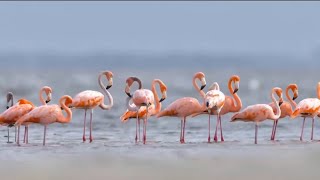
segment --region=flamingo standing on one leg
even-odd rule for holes
[[[113,73],[110,71],[104,71],[99,74],[98,79],[99,85],[105,94],[104,96],[101,92],[89,90],[83,91],[74,96],[73,101],[71,107],[73,107],[79,109],[84,109],[85,111],[84,119],[83,136],[83,142],[87,141],[86,140],[85,134],[86,124],[86,114],[88,109],[90,109],[91,110],[90,115],[90,144],[93,140],[92,133],[92,121],[93,109],[97,107],[98,105],[101,109],[106,110],[108,110],[112,108],[113,104],[113,99],[111,95],[108,90],[108,89],[112,87],[113,81]],[[107,87],[104,86],[102,82],[102,76],[106,77],[108,81],[108,83]],[[104,104],[105,95],[108,97],[109,101],[109,105]]]
[[[161,107],[162,107],[161,102],[166,99],[167,96],[166,93],[167,88],[165,84],[159,79],[154,79],[152,82],[152,89],[151,89],[154,95],[155,99],[155,103],[154,105],[150,105],[148,109],[148,115],[149,117],[146,117],[147,111],[147,109],[143,105],[138,113],[138,118],[140,118],[136,121],[140,121],[140,119],[144,119],[145,120],[150,117],[156,115],[159,111],[160,113]],[[122,122],[125,122],[131,118],[136,118],[137,116],[137,111],[133,111],[127,110],[126,111],[120,118]],[[162,96],[162,98],[160,99],[156,90],[156,83],[160,84],[159,85]],[[137,136],[138,126],[141,124],[137,122],[136,125],[136,136],[135,140],[137,143],[138,138]],[[131,99],[129,96],[127,99],[127,105],[132,106],[129,102]],[[140,127],[139,130],[140,132]]]
[[[44,125],[44,130],[43,145],[45,145],[46,139],[46,130],[48,125],[56,122],[61,123],[68,123],[71,121],[72,117],[72,113],[68,105],[72,104],[72,99],[69,95],[65,95],[60,98],[59,102],[60,106],[55,104],[56,105],[43,105],[35,108],[31,111],[19,119],[15,124],[15,126],[18,126],[18,137],[17,144],[20,145],[19,142],[19,133],[20,125],[24,124],[25,123],[36,123]],[[64,115],[62,111],[62,109],[66,111],[67,115],[66,118]]]
[[[278,120],[274,121],[272,130],[271,139],[273,142],[275,139],[275,137],[277,126],[279,119],[285,118],[287,116],[291,116],[293,112],[292,107],[293,105],[293,108],[296,108],[297,104],[293,101],[298,97],[298,86],[295,84],[291,84],[287,86],[286,91],[286,96],[288,100],[289,101],[284,101],[280,107],[281,111],[281,114]],[[274,112],[276,112],[276,106],[272,103],[268,104],[272,107]],[[289,94],[289,90],[291,90],[293,93],[293,98],[291,98]]]
[[[127,82],[126,84],[125,91],[128,96],[127,101],[127,106],[128,110],[137,112],[136,113],[136,117],[138,121],[139,115],[139,111],[142,106],[146,106],[145,111],[146,109],[146,113],[143,126],[143,144],[147,143],[146,142],[146,132],[147,120],[149,116],[150,116],[148,111],[150,106],[154,106],[154,96],[153,92],[147,89],[140,89],[140,88],[133,93],[133,95],[130,94],[130,86],[133,84],[128,82],[132,82],[136,79],[140,80],[139,79],[135,77],[130,77],[125,81]],[[129,101],[132,99],[134,105],[131,105]]]
[[[316,116],[319,114],[320,110],[320,82],[318,82],[317,89],[317,94],[318,98],[307,98],[300,101],[296,107],[296,108],[292,114],[291,118],[295,118],[298,116],[300,116],[304,118],[301,132],[300,141],[302,141],[303,137],[303,132],[304,128],[305,120],[307,117],[311,117],[312,119],[312,125],[311,136],[311,140],[313,140],[314,121],[315,116]]]
[[[222,130],[221,116],[231,112],[239,112],[242,107],[242,103],[240,98],[237,93],[239,89],[240,77],[236,75],[232,75],[234,76],[231,76],[228,82],[228,87],[230,94],[232,94],[233,97],[229,96],[225,96],[225,102],[220,112],[219,113],[219,117],[218,115],[220,127],[221,141],[224,141]],[[215,110],[211,110],[211,115],[217,115],[218,113],[219,112]],[[208,113],[208,110],[204,111],[206,112],[197,113],[191,116],[194,117],[200,114]],[[214,140],[217,141],[217,137],[215,137]],[[213,89],[217,87],[213,87],[209,89]],[[234,84],[234,88],[233,86],[232,84]]]
[[[217,113],[217,119],[215,132],[214,137],[214,141],[217,142],[217,130],[219,123],[219,118],[220,112],[224,105],[225,101],[225,96],[220,90],[219,86],[217,82],[215,82],[209,89],[205,96],[205,102],[209,116],[208,123],[208,128],[209,132],[208,137],[208,142],[209,144],[211,140],[210,136],[211,132],[210,134],[211,127],[210,118],[211,111],[216,111]]]
[[[277,113],[275,114],[271,106],[267,104],[257,104],[249,106],[240,112],[236,113],[231,119],[231,122],[238,121],[251,122],[255,122],[255,144],[257,144],[257,140],[258,126],[259,123],[267,119],[276,120],[280,118],[281,112],[280,105],[281,105],[283,101],[282,94],[282,89],[277,87],[273,88],[270,95],[272,100],[275,104],[276,105]],[[279,98],[279,101],[275,100],[274,93],[276,93]]]
[[[185,132],[186,117],[191,115],[195,113],[204,111],[206,108],[204,103],[200,104],[200,103],[196,98],[190,97],[185,97],[176,100],[173,102],[166,108],[162,111],[157,114],[156,117],[170,116],[177,117],[181,118],[181,126],[180,139],[180,143],[185,143],[185,138],[184,140]],[[203,99],[205,98],[205,94],[202,90],[206,85],[205,77],[204,73],[200,72],[199,72],[194,75],[193,80],[193,84],[194,88],[198,91],[200,95]],[[196,81],[198,78],[201,82],[201,88],[197,85]]]

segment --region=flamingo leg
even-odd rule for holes
[[[311,141],[313,140],[313,136],[314,132],[313,134],[314,130],[314,117],[312,117],[312,123],[311,136]]]
[[[305,119],[305,116],[303,121],[301,133],[300,140],[301,142],[303,139],[303,134],[305,121],[306,117]]]
[[[211,120],[210,118],[211,116],[209,112],[208,116],[209,114],[208,123],[208,133],[209,131],[208,136],[208,143],[212,142],[211,141],[211,140],[210,133],[211,135],[210,129],[211,131],[211,124],[210,126],[211,122],[210,124]]]
[[[222,130],[223,132],[222,127],[221,115],[219,114],[220,130],[221,138],[222,143],[224,140],[223,135]]]
[[[255,144],[257,144],[257,140],[258,132],[258,124],[255,124]]]
[[[92,119],[93,113],[93,109],[91,109],[90,116],[90,138],[89,136],[90,140],[90,144],[93,140],[92,133]]]
[[[185,129],[186,121],[186,117],[184,117],[183,124],[183,128],[182,139],[182,143],[185,143],[185,138],[184,140],[185,136]]]
[[[17,142],[17,127],[15,127],[15,142]]]
[[[28,125],[26,126],[27,130],[26,140],[26,144],[28,144],[28,137],[29,133],[28,135],[29,129]]]
[[[278,120],[275,121],[275,126],[273,136],[273,140],[275,140],[275,137],[277,128]]]
[[[149,106],[147,104],[146,111],[146,118],[144,120],[144,126],[143,139],[143,143],[146,144],[146,132],[148,117],[148,110]]]
[[[217,134],[219,122],[219,117],[217,114],[216,130],[215,128],[214,141],[217,142],[218,141]]]
[[[138,140],[141,141],[140,128],[141,130],[140,125],[140,118],[138,118]]]
[[[27,126],[25,126],[24,137],[23,143],[26,143],[26,139],[27,131]]]
[[[182,139],[183,127],[183,119],[181,119],[181,123],[180,134],[180,143],[182,143]]]
[[[45,146],[46,140],[46,133],[47,125],[44,125],[44,131],[43,142],[43,146]]]
[[[16,141],[18,146],[20,146],[19,138],[20,136],[20,124],[18,127],[17,137],[17,141]]]
[[[137,144],[138,136],[138,123],[139,119],[137,117],[136,119],[136,132],[135,141]]]
[[[8,132],[8,136],[7,134],[8,139],[7,143],[10,143],[9,138],[10,140],[9,135],[9,125],[7,130]]]
[[[276,121],[274,121],[273,124],[271,136],[270,140],[274,140],[274,136],[275,126],[276,122],[275,124]]]
[[[84,121],[83,132],[83,142],[87,141],[86,140],[85,134],[86,126],[86,117],[87,109],[85,109]]]

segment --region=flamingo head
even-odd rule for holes
[[[294,100],[298,98],[298,88],[297,84],[291,84],[287,87],[291,89],[293,93],[293,97],[292,100]]]
[[[127,77],[126,83],[125,92],[129,97],[133,97],[132,96],[130,93],[130,88],[134,82],[137,82],[139,86],[138,90],[139,89],[143,88],[142,87],[142,83],[140,79],[136,77],[129,77],[128,79]]]
[[[108,84],[106,88],[107,90],[112,87],[113,83],[113,73],[110,71],[103,71],[102,74],[105,75],[108,81]]]
[[[273,88],[274,92],[276,93],[279,98],[279,105],[280,107],[283,102],[282,89],[278,87],[274,87],[276,88]]]
[[[234,88],[233,94],[237,93],[239,89],[239,87],[240,77],[238,75],[234,75],[230,78],[234,84],[235,87]]]
[[[48,103],[51,101],[52,97],[52,88],[48,86],[44,86],[42,89],[46,94],[47,98],[45,102]]]
[[[162,94],[162,96],[159,102],[160,102],[164,101],[167,97],[167,93],[165,92],[167,92],[167,88],[165,84],[160,80],[158,80],[160,86],[160,90]]]
[[[72,98],[70,96],[66,95],[67,96],[62,96],[64,97],[60,98],[64,100],[64,102],[63,102],[65,106],[71,108],[72,102]],[[61,105],[61,110],[63,110],[63,108]]]
[[[6,98],[7,96],[7,104],[6,108],[9,109],[9,104],[11,100],[11,107],[13,104],[13,93],[12,92],[8,92]]]
[[[204,89],[206,85],[205,74],[202,72],[198,72],[193,76],[196,78],[200,80],[201,84],[200,90],[203,90]]]

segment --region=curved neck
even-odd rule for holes
[[[232,80],[230,77],[228,84],[228,88],[231,95],[232,93],[233,98],[236,102],[236,105],[233,104],[232,110],[237,112],[238,110],[239,112],[242,107],[242,102],[240,98],[237,93],[234,93],[234,90],[232,86]]]
[[[12,94],[11,99],[11,108],[13,106],[14,98]]]
[[[139,109],[135,104],[131,103],[130,104],[131,97],[127,97],[126,99],[127,109],[130,111],[138,111]]]
[[[320,82],[318,82],[317,91],[317,96],[319,100],[320,98]]]
[[[42,95],[44,91],[44,88],[42,88],[39,92],[39,98],[42,105],[45,105],[46,103]]]
[[[66,111],[67,115],[66,117],[62,114],[58,120],[59,123],[69,123],[71,121],[72,117],[72,113],[70,109],[70,108],[65,105],[64,100],[67,98],[63,97],[62,97],[59,102],[61,107]]]
[[[151,89],[154,95],[155,101],[155,113],[156,113],[160,112],[162,105],[161,107],[160,99],[156,90],[156,86],[155,88],[156,83],[158,83],[160,87],[160,83],[159,80],[153,80],[152,83],[152,89]]]
[[[288,86],[286,89],[286,97],[291,104],[291,106],[292,104],[295,109],[297,105],[295,101],[293,101],[289,94],[289,90],[292,89]]]
[[[102,80],[102,78],[101,80],[103,74],[100,74],[98,78],[98,82],[101,88],[105,95],[107,95],[107,97],[109,101],[109,105],[104,104],[104,101],[99,105],[102,109],[107,110],[111,109],[111,108],[113,105],[113,99],[110,93],[108,92],[110,91],[107,91],[105,86],[103,85]]]
[[[274,113],[272,117],[271,118],[271,119],[276,120],[280,118],[281,112],[279,104],[276,100],[276,98],[274,96],[274,92],[272,89],[271,94],[271,98],[273,102],[274,104],[275,102],[276,110],[277,110],[275,115]]]
[[[205,98],[205,94],[199,87],[196,82],[196,79],[199,79],[195,76],[194,75],[192,82],[194,87],[199,93],[202,98]]]

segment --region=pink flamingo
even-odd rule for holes
[[[77,94],[73,99],[73,101],[71,107],[79,109],[84,109],[85,111],[84,119],[83,136],[83,142],[87,141],[86,140],[85,134],[86,126],[86,114],[88,109],[90,109],[91,110],[90,115],[90,144],[93,140],[92,133],[92,121],[93,109],[97,107],[98,105],[101,109],[106,110],[110,110],[113,106],[113,99],[111,95],[108,90],[108,89],[112,87],[113,81],[113,73],[110,71],[104,71],[99,74],[98,79],[99,84],[101,88],[109,100],[109,105],[104,104],[104,101],[105,97],[101,92],[89,90],[83,91]],[[108,81],[108,83],[107,87],[104,86],[102,82],[102,76],[105,76]]]
[[[221,141],[224,141],[222,130],[221,116],[231,112],[239,112],[242,107],[242,103],[240,98],[237,93],[239,89],[240,77],[236,75],[232,75],[234,76],[231,76],[228,82],[228,87],[230,94],[232,94],[233,97],[229,96],[225,96],[225,102],[220,112],[219,111],[219,116],[218,116],[219,120],[220,127]],[[218,111],[214,110],[211,110],[211,115],[218,115],[218,114]],[[196,113],[195,114],[191,116],[194,117],[200,114],[207,113],[208,113],[208,110],[204,111],[206,112]],[[217,136],[215,136],[213,140],[217,142]],[[216,87],[212,87],[213,89]]]
[[[304,99],[298,103],[295,110],[292,115],[291,118],[295,118],[298,116],[300,116],[304,118],[301,132],[300,141],[302,141],[303,136],[303,132],[304,128],[305,120],[307,117],[311,117],[312,119],[312,125],[311,136],[311,140],[313,140],[314,121],[315,116],[316,116],[319,114],[320,110],[320,81],[317,86],[317,94],[318,98],[308,98]]]
[[[154,106],[154,95],[152,91],[147,89],[139,89],[135,91],[134,92],[132,96],[130,93],[130,88],[132,84],[128,83],[129,82],[133,82],[135,78],[137,79],[139,78],[134,77],[130,77],[126,80],[127,84],[125,90],[126,94],[128,95],[127,102],[127,106],[128,110],[137,112],[136,115],[137,120],[139,121],[139,112],[141,107],[144,106],[145,106],[146,113],[143,125],[143,144],[147,143],[146,142],[146,129],[148,117],[150,117],[149,112],[148,113],[149,109],[150,106]],[[133,103],[134,104],[130,104],[130,99],[132,99]]]
[[[140,138],[140,119],[144,119],[145,122],[147,118],[148,118],[155,115],[159,112],[160,112],[161,108],[162,107],[161,102],[166,99],[167,95],[166,94],[167,88],[165,84],[159,79],[154,79],[152,82],[152,89],[151,89],[154,95],[155,99],[155,104],[150,105],[148,109],[148,117],[146,117],[147,112],[147,108],[146,110],[145,106],[142,106],[139,112],[135,111],[126,110],[126,111],[120,118],[122,122],[125,122],[131,118],[136,118],[138,115],[138,119],[136,123],[136,135],[135,140],[137,143],[138,139],[138,134],[137,136],[138,126],[139,128],[139,140]],[[162,94],[162,98],[160,99],[156,90],[156,83],[158,83],[160,90]],[[131,98],[129,96],[127,99],[127,104],[130,106],[132,106],[129,102]]]
[[[185,131],[186,117],[198,112],[204,111],[206,108],[204,103],[200,104],[198,100],[192,97],[185,97],[176,100],[173,102],[166,108],[162,111],[157,114],[156,117],[160,117],[167,116],[177,117],[181,118],[181,126],[180,139],[180,143],[185,143],[184,137],[185,135]],[[206,85],[205,77],[204,73],[200,72],[199,72],[194,75],[193,80],[193,84],[194,88],[198,91],[200,95],[203,99],[205,98],[205,94],[202,90]],[[200,89],[198,85],[197,86],[196,79],[200,80],[202,85]]]
[[[271,139],[272,141],[276,139],[275,138],[276,130],[279,119],[285,118],[287,116],[291,116],[293,112],[292,107],[292,105],[295,109],[297,105],[294,101],[298,96],[298,86],[295,84],[291,84],[287,86],[286,91],[286,96],[289,102],[285,101],[284,101],[280,107],[281,111],[281,114],[278,120],[274,121],[272,130]],[[272,107],[274,112],[276,112],[276,107],[274,103],[272,103],[268,104]],[[293,98],[291,98],[289,94],[289,90],[291,90],[293,93]]]
[[[25,123],[36,123],[44,125],[43,145],[45,145],[46,139],[46,130],[48,125],[56,122],[61,123],[68,123],[71,121],[72,117],[72,113],[69,107],[67,106],[72,103],[72,99],[69,95],[64,95],[59,99],[60,106],[55,104],[56,105],[42,105],[33,109],[33,110],[28,113],[20,118],[15,124],[15,126],[18,126],[18,135],[17,144],[20,145],[19,140],[20,125],[24,124]],[[62,109],[66,111],[67,115],[66,118],[63,114]]]
[[[257,140],[258,126],[259,123],[267,119],[276,120],[280,118],[281,112],[280,105],[281,105],[283,101],[282,94],[282,89],[277,87],[276,87],[271,90],[271,94],[270,95],[272,100],[276,105],[277,112],[276,115],[273,111],[272,107],[267,104],[257,104],[249,106],[240,112],[236,113],[231,119],[231,122],[239,121],[250,122],[255,122],[255,144],[257,144]],[[275,99],[274,94],[275,92],[279,98],[279,102]]]

